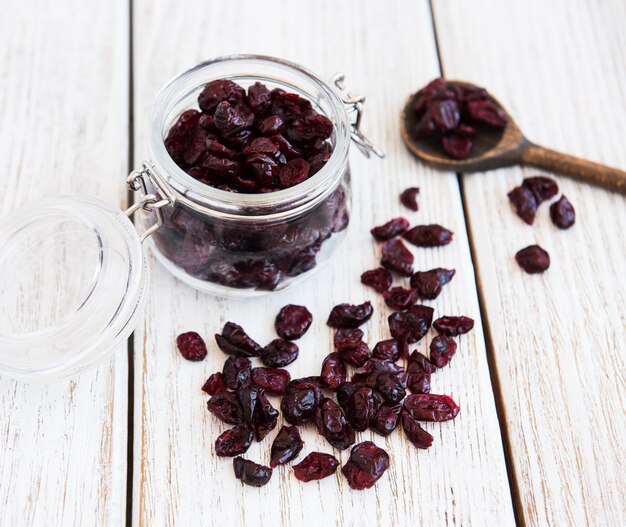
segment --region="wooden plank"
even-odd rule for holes
[[[623,197],[557,177],[559,185],[577,209],[577,224],[568,231],[560,231],[551,224],[547,205],[541,207],[533,227],[525,226],[508,207],[506,193],[537,170],[518,168],[462,177],[482,295],[491,333],[493,354],[501,384],[514,468],[519,484],[522,514],[527,525],[626,525],[626,476],[622,452],[626,437],[625,318],[626,289],[624,280],[626,244],[626,209]],[[578,0],[507,2],[480,0],[472,2],[433,2],[444,68],[449,78],[465,79],[488,87],[511,111],[532,140],[560,150],[619,167],[626,166],[625,132],[626,82],[626,4],[619,0],[594,3]],[[551,253],[552,267],[542,276],[523,275],[513,259],[516,250],[537,242]]]
[[[340,302],[373,299],[377,315],[367,328],[370,343],[388,335],[385,320],[388,311],[380,299],[358,283],[361,272],[376,265],[377,250],[368,232],[371,226],[406,212],[413,222],[440,222],[456,232],[455,242],[445,249],[416,251],[418,268],[429,269],[437,265],[456,267],[457,277],[434,305],[439,313],[462,313],[480,319],[457,179],[453,174],[440,175],[417,164],[401,146],[398,117],[406,95],[439,73],[428,3],[405,0],[389,3],[323,0],[313,3],[270,1],[255,5],[241,0],[221,3],[190,2],[181,10],[177,2],[137,1],[135,28],[137,160],[145,157],[149,106],[160,86],[176,73],[208,57],[247,50],[284,57],[302,63],[328,78],[337,70],[345,71],[350,87],[367,93],[365,124],[367,131],[388,152],[386,161],[365,161],[355,149],[351,158],[355,207],[348,237],[331,264],[296,289],[256,300],[221,300],[197,293],[172,278],[152,260],[153,275],[145,325],[136,335],[134,525],[190,525],[200,518],[204,524],[277,525],[513,525],[513,514],[480,322],[473,333],[463,338],[453,366],[436,374],[433,391],[453,394],[463,408],[456,422],[426,427],[435,437],[435,445],[428,452],[418,451],[398,432],[386,441],[368,432],[360,436],[384,446],[393,456],[390,472],[370,492],[351,492],[341,474],[321,482],[302,485],[285,469],[277,470],[270,484],[258,490],[244,487],[234,478],[231,461],[215,457],[212,444],[224,427],[205,410],[206,397],[198,390],[210,373],[221,368],[225,357],[216,347],[211,336],[229,319],[241,323],[260,343],[273,339],[273,318],[281,306],[291,302],[307,304],[315,316],[314,326],[300,342],[301,356],[289,369],[294,377],[318,373],[322,358],[331,350],[332,335],[324,323],[331,306]],[[202,363],[186,363],[175,350],[174,339],[179,332],[194,329],[207,337],[211,355]],[[404,187],[417,184],[423,188],[421,212],[414,214],[399,208],[398,195]],[[333,449],[310,428],[304,431],[306,452]],[[267,464],[271,439],[252,446],[247,455]],[[336,453],[345,463],[349,452]],[[429,338],[418,347],[423,352]]]
[[[4,214],[33,199],[60,194],[87,193],[121,206],[125,205],[128,141],[128,6],[122,1],[96,13],[92,2],[66,0],[49,3],[0,1],[0,114],[0,171],[1,175],[0,214]],[[50,384],[23,384],[0,378],[0,516],[2,525],[76,525],[121,526],[125,520],[128,367],[126,344],[112,360],[78,378]]]

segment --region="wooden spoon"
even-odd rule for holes
[[[461,161],[447,156],[437,141],[431,139],[417,140],[412,137],[409,131],[416,125],[416,120],[412,107],[416,94],[409,98],[403,111],[401,131],[403,140],[410,151],[421,160],[438,168],[463,173],[480,172],[515,165],[529,165],[618,192],[626,195],[626,172],[621,170],[571,156],[533,144],[526,138],[508,113],[494,97],[490,99],[510,118],[504,129],[481,128],[473,140],[474,144],[470,157]],[[461,81],[446,81],[450,84],[470,88],[477,86]]]

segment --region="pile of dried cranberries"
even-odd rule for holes
[[[228,79],[220,79],[208,83],[198,97],[200,111],[193,109],[183,112],[171,128],[165,140],[166,149],[176,164],[191,176],[205,184],[227,191],[245,193],[265,193],[288,188],[303,182],[321,169],[329,159],[333,149],[329,139],[333,131],[333,123],[326,117],[316,112],[309,100],[277,88],[271,90],[258,81],[246,90],[238,84]]]
[[[455,159],[466,159],[471,155],[474,138],[485,130],[502,130],[506,125],[509,117],[494,102],[486,89],[446,81],[438,77],[414,95],[411,109],[410,121],[415,122],[408,131],[415,140],[436,140],[448,156]]]

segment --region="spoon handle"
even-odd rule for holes
[[[570,177],[577,180],[597,185],[626,195],[626,172],[621,170],[565,154],[530,143],[528,143],[521,155],[521,163]]]

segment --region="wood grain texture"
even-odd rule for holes
[[[127,169],[128,133],[128,6],[119,1],[102,10],[97,3],[63,0],[48,4],[31,0],[20,2],[0,1],[0,184],[0,214],[5,214],[24,203],[50,195],[87,193],[123,207],[126,195],[124,180]],[[0,525],[12,526],[71,525],[121,526],[125,518],[127,387],[127,358],[125,344],[112,361],[78,378],[52,384],[23,384],[0,378]]]
[[[622,526],[626,524],[626,472],[622,454],[626,433],[626,380],[625,376],[626,336],[625,304],[626,202],[622,196],[558,177],[560,187],[577,209],[577,224],[568,231],[559,231],[550,222],[547,205],[541,206],[533,228],[523,224],[510,208],[505,194],[526,176],[538,173],[531,169],[508,169],[462,177],[479,279],[492,338],[493,354],[500,380],[516,475],[520,484],[521,506],[526,525],[573,525]],[[626,6],[621,0],[594,2],[580,0],[505,2],[478,0],[470,3],[445,0],[433,2],[445,75],[486,86],[506,106],[530,139],[549,147],[617,167],[626,167],[624,108],[626,104],[626,36],[623,30]],[[552,266],[543,276],[524,275],[512,259],[518,249],[537,242],[551,253]]]
[[[461,416],[451,423],[426,426],[436,439],[430,451],[418,451],[398,432],[387,440],[366,432],[361,436],[387,448],[392,456],[392,467],[373,490],[352,492],[340,474],[318,483],[300,484],[285,467],[275,471],[272,482],[262,489],[245,488],[234,478],[231,460],[216,458],[212,442],[226,428],[208,413],[200,388],[209,373],[221,368],[225,357],[215,346],[212,336],[229,319],[240,323],[261,343],[273,339],[273,320],[280,307],[290,302],[307,304],[315,316],[314,326],[300,342],[300,359],[289,368],[293,377],[318,374],[322,358],[332,349],[332,332],[323,324],[331,307],[338,302],[373,299],[377,315],[366,327],[370,343],[388,335],[385,320],[388,312],[380,298],[359,284],[360,273],[377,265],[378,251],[369,234],[370,227],[403,212],[415,223],[439,222],[456,232],[455,243],[441,249],[415,251],[419,270],[440,266],[457,268],[457,276],[433,305],[440,314],[466,314],[480,321],[479,308],[456,175],[436,173],[416,163],[402,145],[399,133],[399,117],[403,102],[410,92],[439,73],[427,1],[368,2],[323,0],[316,2],[187,2],[183,10],[177,2],[136,1],[135,33],[137,160],[148,155],[145,138],[150,104],[160,87],[173,75],[204,59],[227,53],[252,52],[276,55],[299,62],[328,78],[339,69],[345,72],[350,89],[367,93],[364,127],[369,136],[387,151],[386,161],[367,161],[353,148],[352,158],[354,209],[348,238],[330,264],[297,289],[249,301],[221,300],[197,293],[172,278],[151,259],[153,274],[145,325],[136,335],[134,525],[286,525],[513,525],[514,519],[480,322],[472,333],[462,338],[453,366],[435,374],[433,392],[450,393],[461,404]],[[207,338],[211,352],[203,363],[183,361],[174,345],[176,334],[194,329]],[[399,207],[398,192],[411,185],[422,186],[422,209],[415,214]],[[305,451],[333,449],[310,429],[304,431]],[[246,456],[267,463],[271,438],[252,446]],[[335,453],[345,463],[349,452]],[[431,336],[418,345],[424,352]]]

